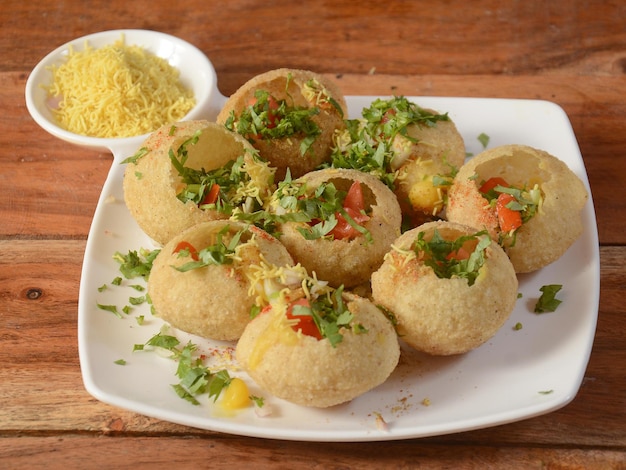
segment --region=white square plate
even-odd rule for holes
[[[537,272],[519,276],[521,297],[509,320],[489,342],[469,353],[456,357],[431,357],[404,349],[399,366],[386,383],[346,404],[322,410],[304,408],[265,395],[266,404],[274,411],[268,416],[258,417],[252,408],[227,416],[206,397],[198,407],[178,397],[170,385],[178,382],[175,362],[155,353],[133,352],[134,344],[144,343],[161,329],[162,322],[150,314],[148,305],[139,306],[122,319],[97,307],[97,303],[125,306],[130,296],[140,295],[126,284],[100,292],[98,288],[120,275],[113,253],[155,247],[135,223],[124,203],[122,184],[124,165],[113,164],[98,203],[86,248],[79,297],[78,334],[81,369],[86,390],[100,401],[151,417],[198,428],[248,436],[307,441],[378,441],[431,436],[499,425],[551,412],[569,403],[578,392],[589,358],[595,334],[599,299],[599,250],[595,215],[591,196],[583,213],[585,232],[561,259]],[[483,149],[477,138],[482,132],[490,137],[489,148],[505,144],[526,144],[546,151],[563,160],[582,180],[590,191],[584,164],[568,117],[558,105],[547,101],[500,99],[408,97],[421,106],[448,113],[465,139],[468,153],[475,154]],[[210,341],[175,332],[183,344],[191,340],[221,368],[235,345]],[[532,312],[541,286],[547,284],[563,284],[558,296],[563,302],[555,312],[538,315]],[[347,97],[351,118],[361,117],[361,110],[377,97]],[[250,379],[251,394],[262,395]],[[146,322],[140,326],[134,317],[144,315]],[[387,426],[377,425],[377,416],[382,416]],[[114,363],[122,358],[127,362],[124,366]],[[520,331],[513,328],[518,322],[524,326]]]

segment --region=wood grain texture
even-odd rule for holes
[[[240,0],[225,2],[193,0],[177,3],[155,0],[149,3],[108,0],[50,2],[6,0],[0,9],[0,337],[0,468],[102,468],[103,462],[110,468],[239,468],[244,461],[256,468],[426,468],[481,468],[626,469],[626,309],[623,296],[626,283],[626,198],[621,196],[626,185],[626,3],[621,1],[579,0],[568,2],[476,0],[417,1],[323,0],[309,2]],[[181,37],[205,51],[215,66],[220,91],[227,96],[256,74],[278,67],[308,68],[335,80],[346,95],[462,96],[543,99],[558,103],[569,116],[583,156],[593,194],[601,247],[601,287],[599,316],[593,349],[580,391],[570,404],[553,413],[501,426],[450,435],[382,443],[303,443],[245,438],[185,427],[109,406],[88,395],[83,386],[78,358],[77,311],[80,275],[85,242],[100,192],[112,163],[111,155],[70,146],[48,135],[31,120],[24,103],[24,86],[32,67],[53,48],[82,35],[117,28],[155,29]]]
[[[105,459],[109,468],[122,469],[153,468],[199,468],[226,469],[239,468],[247,462],[258,470],[331,469],[371,468],[400,470],[417,468],[426,470],[453,469],[482,469],[487,468],[531,470],[535,469],[602,470],[623,468],[624,462],[623,456],[619,451],[595,450],[529,448],[433,444],[411,441],[390,442],[383,446],[367,444],[344,444],[286,443],[276,441],[219,437],[138,437],[134,436],[89,438],[85,436],[56,437],[36,436],[25,436],[0,440],[0,455],[5,465],[30,469],[49,468],[51,455],[62,455],[68,468],[99,469]]]

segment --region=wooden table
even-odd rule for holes
[[[617,1],[528,2],[474,1],[323,1],[305,2],[207,1],[169,2],[162,0],[142,3],[112,0],[50,2],[7,0],[0,9],[0,194],[0,467],[135,468],[237,468],[246,461],[256,468],[356,468],[375,463],[378,468],[626,468],[626,310],[623,291],[626,284],[626,133],[626,3]],[[29,118],[23,98],[26,79],[33,66],[50,50],[74,38],[98,31],[119,28],[153,29],[176,35],[200,47],[214,63],[221,92],[227,95],[257,73],[284,66],[310,69],[334,77],[346,95],[374,94],[493,97],[544,99],[558,103],[569,115],[585,160],[597,213],[601,256],[601,292],[598,325],[593,350],[581,389],[571,404],[550,414],[502,426],[451,435],[383,443],[302,443],[248,438],[183,427],[105,405],[90,396],[83,388],[77,354],[77,301],[83,250],[97,200],[112,160],[110,155],[72,147],[48,135]]]

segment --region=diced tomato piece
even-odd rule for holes
[[[519,228],[522,224],[521,212],[509,208],[506,205],[515,200],[513,195],[506,193],[500,193],[496,202],[496,212],[500,228],[504,232],[508,232]]]
[[[267,121],[265,125],[269,130],[276,127],[279,120],[279,117],[275,111],[279,108],[279,104],[277,100],[273,96],[269,95],[267,101]],[[252,97],[249,101],[249,106],[254,106],[258,101],[256,97]]]
[[[337,224],[330,232],[334,239],[350,239],[356,237],[359,233],[356,229],[352,227],[349,223],[340,213],[336,213]]]
[[[198,253],[194,246],[188,242],[186,241],[182,241],[177,244],[177,245],[174,250],[173,253],[179,253],[180,251],[187,250],[194,261],[198,261],[199,259]]]
[[[294,314],[293,307],[298,306],[311,307],[308,299],[304,298],[295,301],[290,304],[285,316],[290,320],[298,320],[298,322],[291,327],[296,331],[301,331],[302,334],[313,337],[321,341],[322,336],[312,316],[310,315],[300,315]]]
[[[449,253],[446,259],[451,260],[453,259],[461,261],[462,260],[468,259],[470,255],[468,251],[462,247],[459,248],[459,249],[453,252]]]
[[[337,212],[335,215],[337,220],[336,226],[331,230],[330,234],[336,239],[351,239],[359,236],[360,232],[351,225],[341,213]],[[345,207],[344,209],[349,216],[358,224],[361,225],[369,219],[369,217],[361,212],[358,212],[351,208]]]
[[[510,185],[501,177],[492,177],[485,181],[479,189],[480,193],[486,194],[497,186],[499,185],[502,186],[507,187]]]
[[[220,187],[217,183],[213,183],[209,191],[205,196],[201,203],[201,205],[206,204],[215,204],[217,201],[220,189]]]
[[[364,199],[361,184],[359,181],[354,181],[348,191],[343,203],[344,208],[350,208],[356,211],[360,211],[364,209]]]
[[[361,183],[354,180],[343,202],[343,207],[345,211],[357,224],[361,225],[370,218],[363,211],[365,206]],[[360,232],[350,225],[350,224],[342,214],[338,212],[335,215],[337,219],[337,224],[331,232],[335,239],[350,239],[358,236]]]

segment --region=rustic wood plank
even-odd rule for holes
[[[178,21],[171,21],[169,9],[149,8],[134,2],[113,3],[103,0],[92,1],[86,10],[81,3],[65,3],[61,9],[51,4],[33,5],[29,2],[9,0],[4,8],[11,13],[4,20],[0,48],[7,50],[17,48],[17,54],[6,55],[0,70],[15,70],[24,64],[34,64],[55,46],[94,31],[122,28],[157,29],[190,41],[210,56],[218,72],[246,71],[252,74],[284,66],[317,69],[322,72],[366,73],[375,67],[379,73],[420,75],[427,74],[532,74],[547,70],[576,68],[593,61],[593,57],[615,53],[622,54],[626,36],[623,26],[617,19],[626,17],[626,11],[622,2],[570,2],[566,4],[547,4],[540,2],[500,2],[496,0],[437,2],[367,2],[357,8],[351,0],[332,1],[332,7],[326,1],[296,2],[256,2],[233,0],[226,4],[210,2],[187,2]],[[617,56],[614,65],[601,69],[605,73],[622,73],[623,63]],[[24,39],[17,45],[12,44],[15,34]],[[23,28],[44,23],[46,28]]]
[[[240,468],[243,462],[254,461],[254,469],[353,468],[404,469],[418,468],[423,469],[459,468],[540,469],[546,468],[600,470],[624,468],[626,457],[623,452],[611,450],[595,450],[504,447],[472,447],[464,445],[429,444],[413,441],[388,442],[384,446],[368,444],[287,443],[278,441],[207,436],[193,438],[179,437],[136,437],[132,436],[98,437],[79,435],[61,435],[56,436],[23,436],[0,439],[0,457],[7,468],[49,468],[51,464],[62,463],[66,468],[97,469],[106,464],[107,468],[128,469],[148,467],[157,469],[177,467],[223,469]]]

